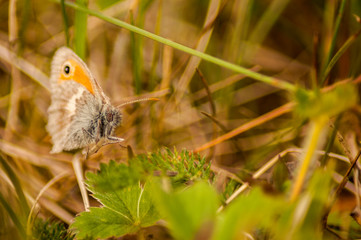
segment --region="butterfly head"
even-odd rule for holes
[[[106,137],[111,136],[115,128],[119,126],[121,122],[122,116],[120,111],[111,105],[106,104],[108,105],[104,105],[104,107],[100,113],[99,119],[100,119],[98,128],[99,128],[101,137]]]

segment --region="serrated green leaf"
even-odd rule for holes
[[[100,164],[100,170],[96,173],[87,172],[86,177],[86,184],[88,185],[88,189],[93,192],[99,192],[99,193],[119,190],[122,188],[132,185],[136,183],[140,180],[141,176],[140,172],[135,170],[122,163],[116,163],[115,161],[111,161],[107,164]]]
[[[89,235],[95,238],[106,238],[114,236],[117,237],[127,234],[136,232],[142,228],[153,225],[159,219],[159,215],[153,204],[153,202],[150,196],[150,189],[147,182],[142,188],[140,185],[133,185],[117,191],[105,192],[100,193],[96,192],[94,193],[94,197],[98,199],[104,206],[100,208],[91,208],[89,212],[84,212],[75,218],[75,222],[71,226],[77,233],[77,238],[83,238]]]
[[[188,239],[194,239],[196,234],[200,229],[202,225],[214,220],[219,202],[215,190],[205,182],[199,182],[185,190],[173,193],[166,193],[158,188],[154,197],[156,200],[158,209],[162,212],[169,223],[172,234],[177,239],[187,240]]]
[[[121,236],[128,233],[133,233],[137,231],[140,227],[132,225],[132,221],[127,218],[123,215],[117,212],[105,207],[101,208],[97,208],[93,207],[95,208],[90,208],[90,212],[83,212],[75,218],[75,221],[71,228],[77,228],[77,238],[83,238],[87,236],[92,236],[95,238],[106,238],[114,236]]]
[[[129,167],[139,169],[134,171],[142,171],[144,174],[148,172],[159,171],[165,176],[169,174],[172,176],[171,181],[174,186],[182,185],[188,181],[205,180],[209,179],[211,175],[210,163],[206,163],[205,158],[201,158],[199,154],[190,154],[188,151],[184,150],[179,154],[175,149],[173,153],[170,149],[165,148],[164,151],[157,151],[157,152],[145,155],[146,154],[139,155],[132,159],[129,163]]]

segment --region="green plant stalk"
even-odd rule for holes
[[[243,15],[237,18],[236,22],[235,29],[231,42],[230,46],[234,46],[241,45],[238,47],[238,51],[234,51],[238,54],[236,62],[237,64],[241,64],[243,63],[245,59],[244,58],[247,51],[247,47],[245,45],[239,44],[239,41],[246,41],[249,33],[252,16],[252,9],[256,1],[252,0],[248,0],[244,1],[238,1],[238,3],[235,7],[240,7],[239,9],[239,13]]]
[[[153,57],[151,66],[150,77],[149,90],[152,91],[153,91],[156,85],[156,77],[157,79],[156,69],[158,61],[157,61],[159,57],[159,46],[158,42],[154,42],[153,53]],[[161,0],[159,0],[158,5],[157,15],[156,19],[155,28],[155,34],[159,35],[160,31],[161,22],[163,10],[163,1]]]
[[[65,36],[66,40],[66,46],[69,47],[70,40],[69,31],[69,26],[68,19],[65,8],[65,0],[61,0],[60,3],[62,12],[64,27]]]
[[[344,11],[346,0],[342,0],[340,4],[339,10],[337,16],[335,23],[334,32],[332,37],[331,44],[326,57],[324,64],[325,67],[327,67],[327,64],[330,62],[332,54],[335,48],[336,44],[337,37],[340,25]],[[324,81],[324,78],[320,78],[323,80]],[[322,85],[323,83],[323,82],[321,83]],[[325,70],[324,68],[323,70]]]
[[[346,42],[343,45],[336,53],[332,59],[330,61],[327,66],[327,67],[324,72],[321,81],[322,79],[322,83],[324,82],[329,74],[333,67],[346,50],[351,46],[361,33],[361,30],[360,30],[348,38]]]
[[[19,233],[22,238],[22,239],[26,239],[26,234],[25,230],[22,225],[21,222],[17,216],[17,214],[13,211],[11,207],[7,202],[1,193],[0,194],[0,205],[3,205],[4,208],[8,213],[11,219],[18,230]]]
[[[276,21],[284,9],[288,4],[290,0],[273,0],[270,5],[262,16],[255,27],[249,39],[249,42],[256,45],[262,43],[266,36],[272,28],[274,25]]]
[[[75,30],[74,31],[75,51],[80,58],[84,59],[85,55],[86,44],[87,28],[87,13],[84,11],[79,10],[81,9],[76,9],[74,23]],[[88,0],[76,0],[77,6],[80,6],[86,9],[87,1]]]
[[[132,66],[133,70],[134,82],[135,94],[138,95],[140,94],[141,86],[142,64],[142,42],[140,38],[142,38],[140,36],[136,36],[133,32],[130,33],[131,43],[131,48]],[[133,14],[131,12],[131,23],[134,24]]]
[[[304,158],[299,169],[299,171],[294,184],[290,199],[292,203],[297,199],[302,189],[307,174],[315,152],[320,145],[321,142],[324,135],[324,129],[328,119],[325,115],[318,117],[311,122],[311,129],[309,134],[309,138],[306,143],[306,149],[305,153]]]
[[[4,155],[0,154],[0,162],[4,169],[6,173],[14,187],[21,207],[23,212],[21,213],[25,216],[27,216],[30,210],[29,206],[24,193],[20,182],[16,174],[11,167],[7,162],[3,156]]]
[[[208,54],[198,51],[157,35],[144,30],[120,20],[110,17],[106,16],[101,13],[97,11],[91,10],[77,4],[69,2],[65,2],[66,5],[76,10],[81,11],[88,14],[99,18],[110,23],[141,35],[169,46],[187,53],[198,57],[204,60],[226,68],[245,75],[254,79],[288,91],[293,92],[297,90],[296,86],[288,82],[272,77],[261,74],[250,70],[240,66],[226,61],[212,56]]]

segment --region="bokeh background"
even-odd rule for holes
[[[130,146],[134,154],[151,152],[161,148],[197,150],[215,167],[236,174],[244,179],[274,156],[286,149],[300,147],[304,136],[306,123],[287,110],[254,126],[245,126],[240,134],[200,151],[200,147],[218,137],[272,111],[291,102],[292,96],[286,91],[263,83],[157,42],[138,35],[90,15],[87,22],[84,60],[114,105],[141,98],[156,97],[161,100],[126,105],[122,108],[123,118],[122,126],[117,129],[116,135],[125,139],[123,146],[113,145],[104,147],[84,163],[86,171],[95,171],[100,163],[113,159],[117,161],[127,161],[129,152],[125,147]],[[361,70],[361,43],[355,34],[361,28],[357,17],[361,11],[360,1],[314,0],[186,0],[122,0],[90,0],[87,5],[91,9],[102,11],[104,15],[119,19],[166,38],[216,57],[289,82],[307,88],[318,86],[323,87],[348,78],[357,77]],[[50,93],[47,88],[51,59],[56,49],[67,44],[62,10],[59,3],[53,1],[33,0],[0,0],[0,151],[15,171],[20,180],[27,197],[33,201],[39,192],[50,179],[60,174],[68,176],[49,189],[39,201],[41,216],[53,217],[69,224],[75,214],[83,210],[82,202],[72,169],[72,153],[50,155],[51,141],[45,127],[47,120],[47,109],[50,104]],[[322,83],[317,77],[331,58],[351,36],[355,38],[334,67],[326,81]],[[349,131],[354,144],[360,134],[359,124],[360,109],[356,108],[347,114],[342,126]],[[0,190],[9,204],[15,199],[9,178],[4,171],[0,169]],[[74,46],[75,38],[74,20],[75,10],[66,6],[70,37],[70,47]],[[0,225],[11,226],[5,213],[0,215]],[[337,24],[337,16],[344,1],[342,16]],[[343,152],[337,145],[334,151]],[[285,162],[293,158],[285,157]]]

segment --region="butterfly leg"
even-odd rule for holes
[[[85,159],[89,159],[87,158],[94,153],[95,153],[99,150],[101,145],[98,144],[99,140],[96,140],[96,144],[92,147],[87,146],[86,149],[84,149],[82,153],[83,153],[84,156],[85,154]],[[84,134],[90,136],[88,137],[92,139],[96,138],[93,134],[84,128],[82,128],[82,130]],[[99,135],[98,133],[97,135]]]
[[[90,154],[90,149],[88,145],[86,148],[81,151],[83,152],[81,152],[84,157],[85,157],[85,160],[87,160],[90,155],[89,152]]]
[[[94,135],[84,128],[82,128],[83,133],[87,135],[92,138],[94,137]]]
[[[125,140],[122,138],[117,137],[113,136],[108,136],[106,141],[105,144],[105,145],[110,144],[119,143]]]
[[[91,147],[88,147],[88,151],[87,155],[89,156],[93,154],[98,152],[99,149],[103,146],[104,146],[104,142],[107,141],[103,138],[104,139],[101,139],[97,142],[90,148]]]
[[[97,121],[97,125],[98,127],[96,129],[95,142],[98,143],[100,141],[101,137],[101,132],[100,128],[101,124],[101,120],[100,117]]]

